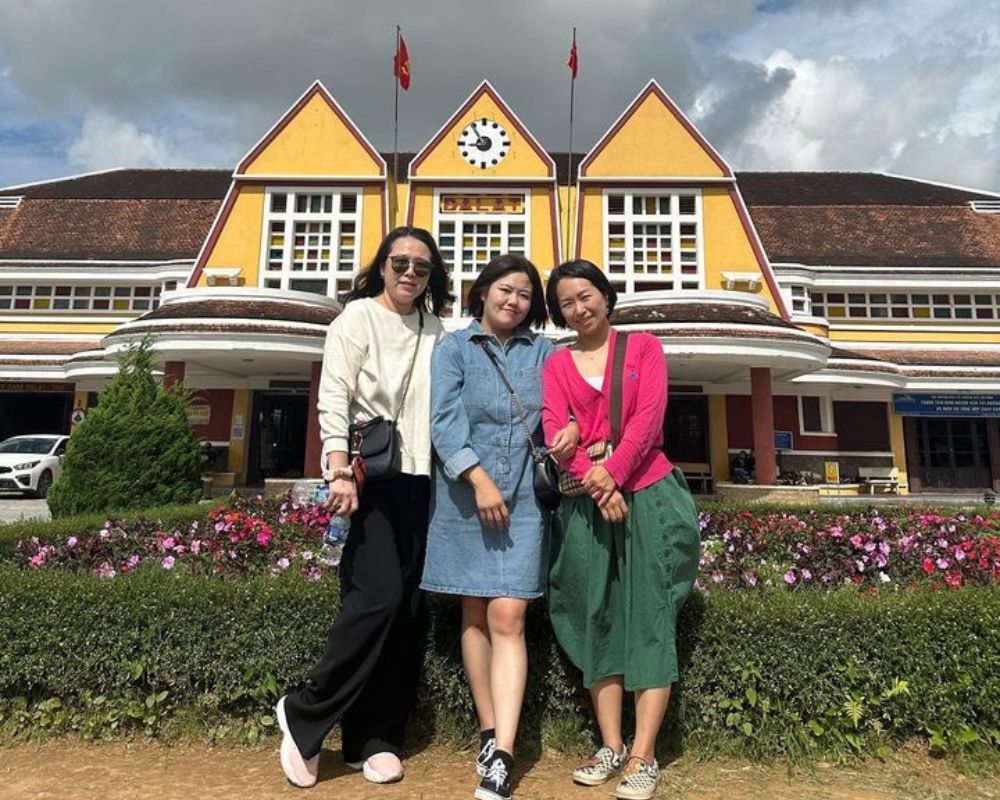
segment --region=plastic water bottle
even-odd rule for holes
[[[318,557],[319,561],[326,566],[331,567],[339,565],[350,527],[350,517],[336,512],[330,519],[324,537],[323,544]]]
[[[311,501],[316,503],[315,496],[316,492],[321,486],[326,487],[325,483],[318,483],[314,480],[305,479],[301,479],[296,481],[292,488],[291,499],[296,505],[303,505],[307,504]]]
[[[322,505],[328,502],[330,494],[329,489],[329,485],[325,482],[315,484],[315,488],[313,489],[311,498],[314,505]]]

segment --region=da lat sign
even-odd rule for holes
[[[1000,417],[1000,395],[995,395],[895,394],[893,398],[894,410],[897,415],[910,416],[953,417],[970,417],[981,418]]]
[[[824,479],[827,484],[840,484],[840,477],[839,462],[833,461],[824,461]]]
[[[524,211],[524,195],[486,194],[441,194],[439,208],[440,213],[453,214],[522,215]]]

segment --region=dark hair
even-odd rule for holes
[[[352,289],[342,296],[342,302],[347,303],[360,298],[375,297],[381,294],[386,287],[382,271],[395,240],[407,237],[417,239],[427,247],[430,253],[432,268],[427,288],[415,301],[415,306],[420,306],[436,315],[440,315],[445,306],[455,299],[448,290],[448,272],[433,236],[425,229],[407,226],[401,226],[394,229],[384,238],[371,262],[356,276]]]
[[[480,321],[484,313],[484,304],[482,296],[496,281],[508,274],[517,272],[527,275],[531,284],[532,294],[530,308],[524,321],[530,326],[544,327],[548,318],[545,307],[544,295],[539,272],[533,263],[525,257],[515,254],[505,254],[492,259],[479,275],[470,289],[468,301],[469,314]]]
[[[564,328],[569,327],[560,309],[557,292],[557,285],[563,278],[582,278],[588,280],[606,299],[608,306],[608,317],[614,309],[617,299],[617,293],[603,271],[591,262],[584,260],[575,260],[561,264],[551,272],[546,291],[546,300],[550,316],[553,322],[557,327]]]

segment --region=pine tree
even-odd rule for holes
[[[147,339],[120,355],[118,373],[100,395],[98,405],[90,411],[69,440],[61,476],[48,494],[48,505],[54,517],[88,512],[119,511],[195,501],[201,494],[200,446],[184,411],[191,395],[178,384],[169,391],[155,381],[152,372],[152,353]]]

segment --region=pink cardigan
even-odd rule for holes
[[[622,384],[622,424],[621,441],[604,465],[619,486],[626,491],[636,491],[645,488],[669,474],[673,466],[663,452],[663,422],[667,401],[667,375],[666,364],[659,341],[650,334],[630,334],[626,350],[624,376]],[[556,432],[567,424],[570,411],[575,417],[580,429],[581,445],[563,465],[574,477],[582,478],[591,465],[585,449],[589,444],[610,439],[609,399],[614,346],[617,333],[612,328],[609,339],[608,356],[601,392],[589,384],[578,371],[568,348],[557,350],[545,363],[542,374],[543,402],[542,420],[546,440],[550,441]]]

